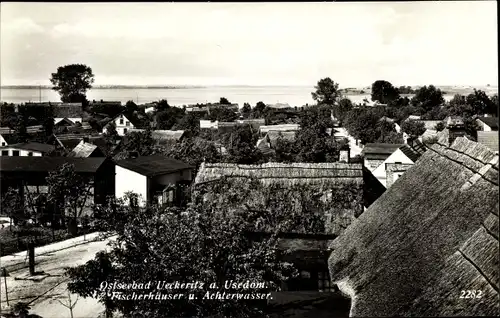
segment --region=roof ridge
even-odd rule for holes
[[[472,173],[480,175],[484,180],[489,182],[496,186],[500,185],[495,181],[490,179],[481,174],[476,170],[470,167],[463,162],[452,158],[434,149],[432,148],[434,147],[429,147],[428,149],[440,156],[458,164],[472,172]],[[483,164],[486,165],[488,164],[483,162],[480,160],[476,160]],[[458,153],[463,153],[460,151],[454,150]],[[498,161],[498,155],[495,155],[495,156]],[[449,149],[446,147],[445,147],[445,148]],[[453,148],[448,148],[451,149]]]

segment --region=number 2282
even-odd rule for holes
[[[477,299],[482,298],[483,294],[484,293],[480,290],[462,290],[460,296],[460,298],[471,299]]]

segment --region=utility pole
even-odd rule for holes
[[[39,85],[39,101],[41,104],[41,85]]]

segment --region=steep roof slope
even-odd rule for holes
[[[332,252],[329,263],[332,280],[354,300],[350,316],[456,316],[499,315],[498,295],[499,273],[498,209],[499,205],[498,170],[498,156],[485,146],[460,136],[451,147],[441,144],[434,144],[410,169],[331,244]],[[461,299],[461,290],[482,290],[482,299]]]

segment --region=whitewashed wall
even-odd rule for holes
[[[1,152],[6,151],[7,151],[9,152],[8,156],[13,156],[13,151],[18,150],[19,152],[19,156],[28,156],[28,152],[32,152],[32,156],[42,156],[42,154],[41,152],[25,150],[23,149],[19,149],[7,147],[2,149],[1,149],[0,156],[2,156],[2,154]]]
[[[480,130],[485,131],[492,131],[491,127],[487,125],[480,120],[476,120],[476,122],[480,128]]]
[[[116,126],[116,130],[119,136],[123,136],[127,133],[128,133],[130,129],[134,129],[135,127],[125,116],[121,115],[114,120],[114,122]],[[103,133],[106,133],[107,131],[106,127],[103,128]],[[123,119],[123,123],[119,123],[122,121]]]
[[[396,163],[396,162],[404,164],[413,164],[414,162],[410,159],[399,149],[398,149],[393,153],[381,164],[373,171],[373,175],[385,186],[386,186],[386,164],[389,163]]]
[[[0,146],[4,146],[8,145],[8,144],[2,135],[0,135]]]
[[[117,165],[116,167],[115,184],[115,194],[116,198],[121,198],[128,192],[134,192],[140,196],[139,205],[144,206],[146,202],[147,198],[147,177],[143,175]]]

